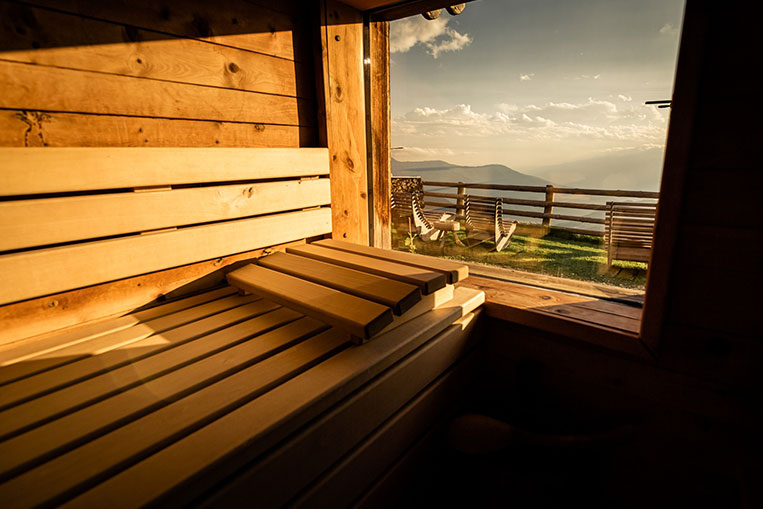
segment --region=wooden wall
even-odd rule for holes
[[[0,146],[236,147],[286,147],[317,146],[315,94],[310,18],[298,1],[262,2],[240,0],[221,2],[169,0],[161,2],[146,0],[95,2],[71,0],[38,0],[26,3],[0,1]]]
[[[755,8],[748,4],[729,9],[715,3],[694,1],[688,14],[701,31],[693,119],[687,142],[688,152],[673,255],[666,293],[666,311],[657,353],[661,363],[667,367],[737,386],[762,385],[761,359],[763,355],[758,290],[763,282],[763,215],[760,211],[763,155],[760,142],[759,107],[754,97],[760,85],[755,78],[759,48],[763,47],[763,37],[753,21]]]
[[[203,0],[125,1],[36,0],[29,2],[0,0],[0,147],[104,147],[167,149],[175,147],[249,148],[272,147],[292,148],[320,146],[318,103],[323,101],[316,89],[315,30],[318,15],[298,0],[275,2],[248,0],[209,2]],[[222,281],[224,266],[261,255],[264,249],[251,250],[164,271],[7,305],[0,308],[0,342],[26,336],[139,307],[171,292],[193,291],[200,286],[193,282],[203,277],[206,285]]]

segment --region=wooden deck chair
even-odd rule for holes
[[[495,245],[495,250],[500,252],[508,245],[517,226],[517,222],[513,221],[506,227],[503,220],[502,205],[500,198],[476,201],[467,196],[465,198],[465,224],[467,235],[467,242],[472,239],[477,240],[471,247],[483,241],[493,241]]]
[[[607,247],[608,267],[615,260],[643,262],[649,262],[652,247],[656,208],[656,203],[607,202],[605,229],[605,243]]]
[[[398,234],[416,234],[424,240],[436,240],[431,237],[435,236],[439,238],[440,231],[436,230],[424,214],[422,210],[419,193],[406,191],[396,191],[392,193],[391,214],[393,223]]]

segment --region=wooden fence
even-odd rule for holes
[[[604,236],[605,216],[607,208],[605,197],[617,197],[619,202],[624,198],[633,198],[654,205],[659,197],[659,192],[642,191],[566,188],[551,185],[543,186],[534,186],[449,182],[423,181],[414,177],[395,177],[396,185],[406,188],[415,186],[422,190],[426,207],[449,209],[454,209],[457,218],[464,219],[464,198],[468,195],[470,203],[493,202],[497,198],[502,199],[504,216],[509,218],[513,216],[520,221],[524,218],[541,219],[540,225],[547,227],[554,226],[576,233],[599,236]],[[558,213],[558,209],[567,209],[600,212],[601,217]],[[587,200],[575,201],[558,199],[558,195],[574,195],[578,197],[592,197],[594,202],[605,200],[601,203],[586,203]],[[515,196],[487,196],[478,190],[485,190],[511,192]],[[571,227],[552,224],[552,220],[579,223],[584,227]],[[530,193],[543,195],[533,199],[515,198],[516,193]],[[441,188],[453,188],[453,192],[443,192]],[[595,225],[600,225],[601,229],[594,229]],[[521,206],[524,210],[520,210],[515,207]]]

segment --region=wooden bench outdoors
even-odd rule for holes
[[[605,228],[605,243],[607,247],[608,267],[616,260],[643,262],[649,263],[652,248],[656,209],[656,203],[608,202],[606,211]]]
[[[500,252],[508,245],[517,226],[517,222],[513,221],[506,227],[503,217],[502,208],[502,202],[500,198],[492,199],[481,199],[477,200],[466,195],[464,201],[465,228],[467,233],[466,240],[477,240],[472,246],[484,241],[494,241],[496,251]]]
[[[251,504],[254,496],[258,506],[348,504],[382,481],[385,473],[451,403],[477,365],[468,354],[476,337],[471,333],[484,293],[452,285],[468,275],[466,266],[405,253],[378,250],[328,239],[297,244],[229,271],[228,282],[95,320],[32,336],[5,337],[0,344],[0,497],[4,506],[134,507],[150,504],[222,506]],[[47,149],[0,150],[5,158],[0,190],[8,199],[0,204],[2,242],[0,302],[10,305],[25,299],[60,302],[44,296],[330,232],[327,149],[261,150],[171,150]]]

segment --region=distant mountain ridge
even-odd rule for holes
[[[421,176],[425,181],[462,182],[544,186],[550,183],[544,179],[524,174],[501,164],[493,164],[478,166],[467,166],[455,165],[441,160],[419,161],[399,161],[393,158],[391,164],[392,176]]]

